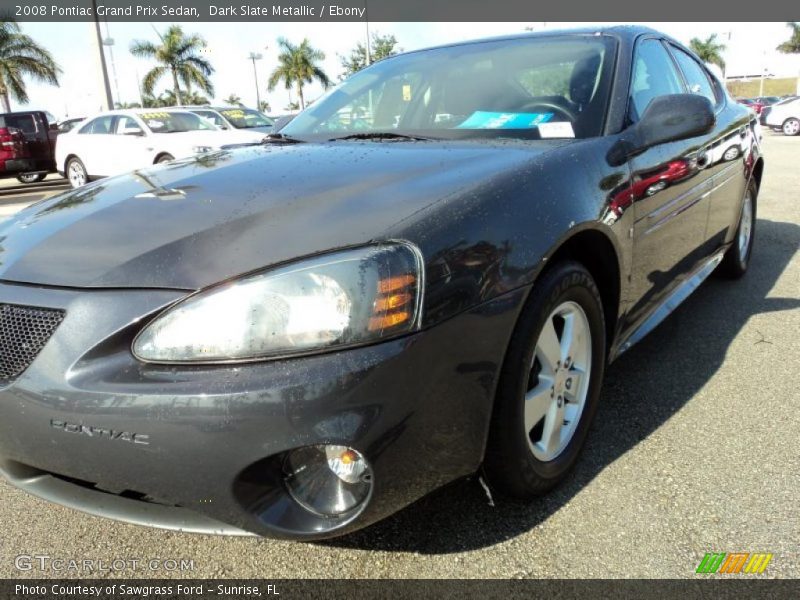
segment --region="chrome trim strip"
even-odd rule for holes
[[[643,236],[647,235],[659,229],[668,222],[682,213],[696,205],[696,204],[710,195],[713,190],[709,190],[696,198],[690,202],[683,205],[661,219],[643,232]]]
[[[706,180],[696,185],[650,213],[646,217],[649,219],[653,219],[657,218],[664,213],[670,212],[676,203],[677,204],[696,193],[699,193],[703,187],[708,187],[710,184],[710,180],[706,178]]]
[[[721,262],[725,252],[721,250],[715,254],[702,265],[690,276],[668,295],[665,299],[619,346],[616,356],[620,355],[638,342],[654,329],[682,303],[714,270]]]

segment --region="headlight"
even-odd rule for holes
[[[358,345],[409,332],[418,327],[422,288],[422,264],[417,250],[406,244],[392,243],[324,255],[236,280],[192,295],[168,309],[139,333],[132,346],[136,358],[151,362],[215,362],[258,359],[319,351],[327,348]]]

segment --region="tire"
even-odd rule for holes
[[[45,173],[23,173],[16,176],[17,180],[25,184],[29,184],[36,183],[40,182],[44,180],[47,174]]]
[[[784,135],[790,136],[794,136],[800,134],[800,121],[796,118],[788,118],[782,125],[781,129]]]
[[[755,182],[751,180],[748,185],[744,196],[738,224],[733,243],[726,253],[720,266],[719,270],[722,275],[730,279],[737,279],[742,277],[747,271],[751,257],[755,238],[757,199],[757,189]]]
[[[162,154],[162,155],[158,157],[155,163],[156,164],[161,164],[169,162],[174,160],[173,156],[169,154]]]
[[[65,168],[65,175],[73,188],[78,188],[84,185],[88,182],[88,175],[85,167],[81,160],[76,157],[72,157],[67,162]]]
[[[576,462],[596,412],[605,368],[605,320],[599,291],[590,274],[579,262],[564,261],[549,269],[534,285],[511,339],[498,384],[484,464],[484,473],[493,489],[510,498],[527,501],[550,490],[564,479]],[[569,356],[573,364],[566,370],[561,362],[565,353],[559,346],[550,356],[560,353],[559,366],[555,370],[543,366],[548,353],[544,352],[545,326],[556,335],[556,343],[565,341],[568,320],[557,315],[565,306],[574,313],[566,313],[573,326],[581,320],[589,337],[582,345],[576,342],[573,348],[584,347],[584,351]],[[559,434],[548,439],[558,439],[557,446],[546,447],[546,433],[550,423],[562,423]],[[547,407],[544,416],[531,428],[543,405]],[[526,407],[540,410],[531,410],[526,424]],[[536,389],[546,392],[537,394]]]

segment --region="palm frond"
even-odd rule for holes
[[[152,94],[157,83],[168,71],[167,66],[158,66],[154,67],[146,73],[142,82],[142,88],[144,93],[148,95]]]

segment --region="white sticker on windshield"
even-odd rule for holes
[[[538,128],[541,138],[574,138],[575,134],[571,123],[567,121],[561,121],[559,122],[547,122],[539,124]]]

